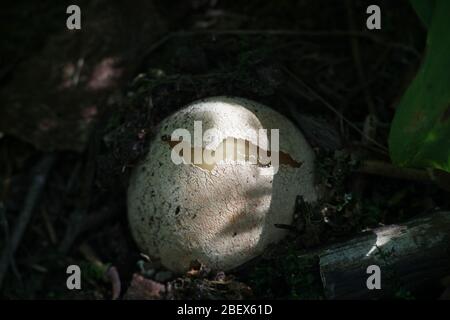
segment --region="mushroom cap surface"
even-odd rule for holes
[[[165,267],[176,272],[186,272],[193,260],[217,270],[228,270],[237,267],[262,253],[269,244],[277,242],[287,234],[286,230],[275,227],[275,224],[292,224],[297,196],[302,196],[306,202],[316,201],[316,190],[314,184],[314,153],[301,132],[284,116],[268,107],[246,99],[226,97],[215,97],[196,101],[161,121],[146,158],[132,171],[128,191],[128,217],[132,234],[143,253],[160,260]],[[170,156],[173,148],[164,138],[170,137],[175,129],[185,128],[194,136],[194,121],[202,121],[202,132],[215,127],[214,136],[201,142],[203,148],[215,150],[223,140],[231,138],[244,140],[264,150],[269,150],[270,129],[279,129],[280,164],[276,173],[271,167],[251,163],[218,162],[209,170],[190,163],[175,164]],[[254,134],[259,129],[267,129],[267,134],[257,138]],[[280,159],[283,154],[291,158],[291,162]]]

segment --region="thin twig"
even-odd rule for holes
[[[84,215],[85,217],[87,208],[76,208],[70,215],[69,220],[67,224],[66,232],[63,239],[60,244],[58,249],[61,254],[66,254],[70,249],[75,240],[80,233],[79,231],[81,227],[84,220]]]
[[[228,29],[226,30],[193,30],[181,31],[173,32],[171,35],[181,37],[187,36],[204,35],[251,35],[274,36],[299,36],[322,37],[346,37],[351,36],[358,37],[362,37],[379,40],[379,37],[366,32],[353,31],[343,30],[313,30],[309,31],[301,30],[273,29]]]
[[[409,180],[423,182],[432,182],[427,171],[418,169],[406,168],[401,168],[389,163],[381,161],[373,160],[364,160],[356,170],[357,172],[388,177],[393,178],[397,178],[405,180]]]
[[[121,289],[121,283],[119,274],[117,268],[114,266],[110,266],[106,272],[107,277],[111,283],[112,287],[112,300],[116,300],[120,297]]]
[[[359,80],[363,85],[363,90],[364,94],[370,113],[376,117],[376,113],[375,106],[372,99],[370,91],[369,86],[365,85],[367,81],[366,79],[365,72],[361,57],[359,44],[357,39],[354,37],[350,37],[350,43],[357,73]],[[351,30],[355,29],[355,23],[354,18],[353,9],[349,0],[346,0],[346,4],[347,12],[348,16],[349,26]]]
[[[363,64],[360,51],[359,40],[354,37],[350,37],[350,44],[355,67],[359,83],[363,84],[362,90],[364,95],[369,112],[364,122],[363,132],[372,139],[376,139],[377,126],[378,120],[377,113],[370,89],[370,86],[366,85],[367,83],[367,79],[365,70]],[[350,0],[345,1],[346,6],[348,19],[349,29],[354,31],[355,27],[355,22],[353,8]],[[361,138],[366,145],[369,142],[365,136]]]
[[[360,134],[362,136],[364,136],[375,145],[383,151],[383,153],[387,154],[388,150],[386,147],[367,135],[359,128],[348,119],[340,112],[320,95],[314,90],[310,87],[302,80],[298,76],[294,74],[286,68],[283,68],[286,73],[298,84],[309,91],[311,95],[312,95],[319,101],[334,113],[344,122],[350,127]]]
[[[396,44],[389,44],[381,37],[365,32],[341,30],[328,30],[306,31],[275,29],[248,29],[250,30],[242,29],[230,29],[226,30],[190,30],[170,32],[166,34],[155,42],[147,49],[143,55],[145,57],[149,55],[158,49],[172,39],[178,37],[190,37],[202,35],[215,36],[292,36],[315,37],[356,37],[369,39],[375,43],[391,46],[398,46],[406,50],[412,50],[408,47],[404,48],[403,46]]]
[[[0,223],[3,227],[4,237],[5,240],[4,245],[4,250],[9,251],[7,252],[11,253],[10,246],[10,236],[9,225],[8,220],[6,216],[6,210],[3,202],[0,202]],[[14,258],[10,253],[10,265],[13,272],[19,281],[21,281],[21,276],[19,272],[16,267]]]
[[[63,254],[67,253],[73,244],[80,235],[96,228],[103,226],[112,220],[118,217],[121,210],[124,209],[120,206],[115,206],[111,208],[104,208],[100,211],[94,214],[87,214],[87,210],[83,209],[76,209],[71,215],[69,225],[66,232],[65,236],[59,248],[59,252]]]
[[[95,165],[95,156],[100,142],[99,139],[100,135],[98,133],[99,129],[98,125],[91,134],[92,139],[89,144],[86,156],[84,172],[80,186],[80,193],[81,195],[76,208],[70,215],[68,221],[65,235],[62,240],[58,250],[61,254],[65,254],[69,251],[80,232],[82,228],[84,220],[91,202],[93,183],[95,175],[96,166]]]
[[[98,267],[104,270],[106,270],[104,275],[112,285],[112,300],[116,300],[120,297],[121,289],[121,282],[119,274],[117,268],[114,266],[108,266],[103,263],[98,257],[94,250],[86,242],[79,247],[79,252],[83,255],[86,260]]]
[[[19,216],[14,230],[9,241],[9,245],[5,248],[0,261],[0,289],[4,278],[15,252],[19,245],[25,230],[30,220],[36,204],[45,185],[48,174],[55,160],[55,155],[49,155],[44,157],[33,170],[33,181],[26,197],[24,206]]]
[[[412,53],[419,57],[421,56],[415,49],[407,45],[394,42],[390,42],[382,37],[369,32],[342,30],[300,30],[272,29],[230,29],[226,30],[195,30],[177,31],[166,34],[163,38],[154,43],[151,47],[152,51],[165,43],[175,37],[189,37],[201,35],[216,36],[284,36],[321,38],[332,37],[342,38],[349,37],[353,37],[367,39],[379,45],[401,49]]]
[[[86,243],[84,243],[80,245],[78,249],[79,251],[85,259],[97,267],[106,269],[105,265],[100,259],[96,253],[92,248],[91,246]]]
[[[422,169],[406,168],[396,166],[390,163],[374,160],[364,160],[356,170],[357,172],[382,176],[420,182],[431,183],[447,191],[450,191],[450,174],[440,170],[432,169],[426,170]]]
[[[171,32],[166,34],[152,45],[150,46],[149,50],[154,50],[169,40],[174,37],[189,37],[201,35],[222,36],[231,35],[240,36],[238,35],[263,36],[294,36],[317,37],[361,37],[370,39],[376,42],[382,41],[381,37],[366,32],[342,30],[313,30],[307,31],[279,29],[237,29],[215,30],[207,30],[204,29],[200,30],[183,30]]]
[[[56,233],[48,215],[46,209],[42,210],[42,215],[44,222],[46,228],[51,242],[54,246],[58,241],[56,234]]]

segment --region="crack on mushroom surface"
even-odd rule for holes
[[[236,163],[242,157],[242,162],[255,164],[261,167],[267,167],[271,165],[267,164],[263,164],[259,159],[258,155],[262,153],[267,155],[267,157],[278,157],[280,165],[287,165],[298,169],[303,164],[300,162],[295,160],[287,153],[282,151],[274,152],[270,150],[266,150],[254,144],[248,140],[241,139],[233,137],[228,137],[222,140],[215,150],[202,147],[192,147],[190,143],[180,140],[173,140],[168,136],[162,136],[161,140],[169,145],[172,151],[177,146],[183,146],[178,155],[183,158],[183,163],[193,165],[211,172],[219,162],[232,162]],[[192,163],[191,158],[192,160],[198,149],[202,155],[205,151],[209,151],[213,157],[219,157],[212,163]],[[190,150],[190,156],[188,157],[183,152],[183,150]],[[233,150],[231,154],[227,153],[229,146],[233,146]],[[256,150],[254,156],[251,152],[252,147]]]

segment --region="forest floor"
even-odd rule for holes
[[[17,114],[15,110],[3,118],[0,135],[0,187],[1,251],[5,251],[18,224],[25,223],[26,228],[14,254],[9,259],[0,294],[3,299],[110,299],[118,295],[127,298],[177,298],[200,299],[236,298],[296,299],[324,299],[317,259],[304,258],[304,252],[344,240],[364,230],[403,221],[440,209],[450,209],[450,202],[446,192],[430,182],[407,180],[365,173],[358,169],[366,161],[389,162],[387,139],[396,104],[419,66],[425,47],[425,31],[407,1],[263,1],[251,0],[239,5],[220,1],[192,0],[179,5],[154,0],[164,31],[154,39],[139,38],[139,48],[145,48],[127,69],[128,78],[108,94],[98,112],[88,108],[80,112],[90,121],[82,129],[62,126],[66,133],[39,134],[26,126],[38,123],[44,132],[55,123],[44,119],[48,112],[38,107],[35,112]],[[185,275],[174,275],[139,252],[129,232],[126,210],[126,190],[130,171],[146,152],[155,127],[163,118],[182,106],[201,98],[217,95],[230,95],[248,98],[270,106],[287,116],[301,128],[317,154],[317,182],[324,195],[316,205],[297,218],[288,239],[270,248],[264,255],[229,273],[198,265]],[[11,83],[29,58],[48,47],[48,41],[66,41],[50,36],[58,33],[59,11],[46,0],[27,8],[20,2],[4,10],[12,15],[22,13],[21,21],[1,20],[16,30],[5,39],[5,65],[0,68],[0,86],[11,92],[19,85]],[[366,29],[366,7],[374,2],[383,9],[382,30],[370,31]],[[69,291],[66,287],[66,267],[74,264],[82,267],[83,291]],[[442,288],[418,293],[405,292],[400,285],[391,292],[397,298],[434,298],[441,294]],[[26,96],[29,90],[47,90],[39,87],[40,76],[26,70],[34,82],[22,84],[16,94]],[[71,121],[78,105],[70,103],[55,116],[63,123]],[[94,46],[101,34],[92,34],[90,39],[93,56],[102,50]],[[30,216],[23,218],[24,207],[30,208]],[[97,11],[107,6],[98,0]],[[50,50],[60,50],[57,42]],[[26,106],[33,109],[31,99]]]

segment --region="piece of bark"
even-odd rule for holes
[[[166,24],[159,15],[152,1],[142,0],[132,2],[96,0],[81,3],[81,30],[67,30],[65,23],[65,8],[61,8],[61,27],[59,32],[50,36],[42,50],[30,53],[29,58],[18,64],[11,73],[12,77],[0,92],[0,100],[2,107],[0,113],[0,131],[13,135],[32,144],[37,148],[45,151],[64,150],[81,151],[85,148],[90,129],[94,121],[108,105],[113,105],[114,99],[136,72],[139,67],[147,48],[166,32]]]
[[[415,292],[428,286],[438,284],[440,279],[450,274],[450,212],[437,212],[400,225],[391,225],[373,230],[346,242],[335,245],[320,252],[320,271],[326,297],[330,299],[360,299],[387,298],[395,296],[401,290],[405,292]],[[367,268],[371,265],[376,265],[380,267],[381,273],[381,290],[367,288],[367,280],[373,273],[367,273]]]

